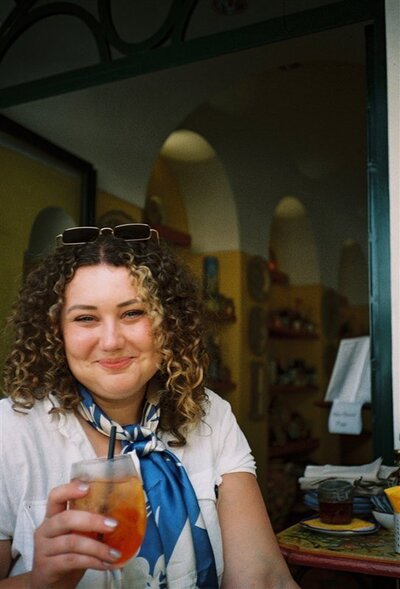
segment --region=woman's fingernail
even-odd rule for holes
[[[79,488],[80,491],[85,492],[89,489],[89,484],[87,483],[80,483],[78,488]]]
[[[121,552],[115,549],[110,549],[109,552],[110,556],[114,559],[117,559],[121,557]]]
[[[118,524],[119,523],[115,520],[111,518],[108,518],[104,519],[104,524],[107,526],[111,528],[115,528]]]

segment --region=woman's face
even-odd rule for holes
[[[61,324],[66,355],[69,367],[75,378],[91,391],[95,400],[110,417],[125,423],[140,417],[141,407],[147,383],[158,369],[159,354],[154,341],[151,322],[141,299],[127,268],[104,265],[80,267],[66,288],[64,305]]]

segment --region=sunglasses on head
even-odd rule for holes
[[[59,234],[56,239],[58,245],[80,245],[96,241],[99,236],[109,234],[116,238],[129,242],[144,241],[149,240],[155,237],[159,245],[159,236],[158,232],[147,224],[139,223],[130,223],[116,226],[115,228],[105,227],[101,228],[89,226],[75,227],[66,229],[63,233]]]

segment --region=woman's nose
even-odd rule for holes
[[[122,348],[124,343],[124,337],[122,331],[120,327],[117,323],[113,322],[106,322],[103,326],[101,336],[101,347],[106,351],[110,351]]]

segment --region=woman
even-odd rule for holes
[[[103,535],[119,523],[99,514],[67,510],[68,501],[86,495],[88,485],[68,480],[72,462],[106,454],[112,424],[118,427],[116,452],[136,452],[139,457],[148,504],[148,526],[141,552],[124,567],[124,588],[141,589],[146,587],[193,588],[295,588],[275,540],[254,474],[255,468],[248,444],[238,427],[228,404],[203,386],[208,357],[204,346],[201,295],[189,273],[166,247],[159,245],[157,233],[145,224],[129,224],[112,229],[72,228],[59,236],[59,246],[26,280],[12,318],[15,333],[14,344],[5,365],[5,391],[8,398],[0,401],[0,587],[40,589],[100,588],[105,571],[112,569],[120,554],[101,542],[78,533],[92,531]]]

